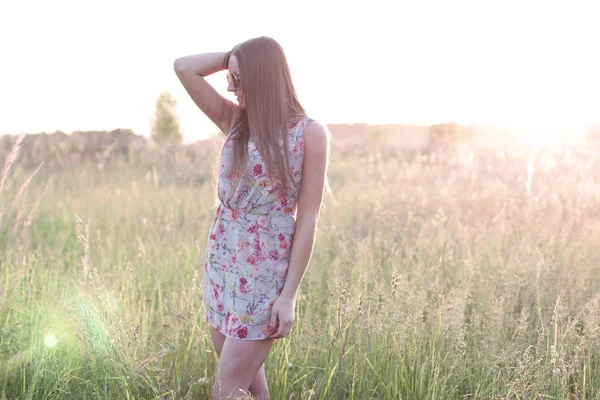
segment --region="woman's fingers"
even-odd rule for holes
[[[277,324],[278,314],[276,310],[272,310],[269,326],[269,331],[273,332]]]
[[[282,338],[288,336],[291,331],[292,323],[293,322],[288,322],[284,323],[280,323],[279,330],[278,328],[277,332],[270,336],[270,338]]]
[[[285,325],[282,323],[280,323],[279,328],[275,333],[273,336],[275,338],[281,338],[285,330]]]

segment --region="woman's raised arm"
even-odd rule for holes
[[[238,106],[219,94],[203,77],[227,68],[223,63],[227,52],[213,52],[186,56],[178,58],[174,61],[174,69],[179,79],[190,96],[195,103],[219,128],[223,133],[228,134],[235,114],[237,112]]]

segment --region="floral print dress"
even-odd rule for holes
[[[246,340],[266,339],[271,333],[268,329],[273,303],[282,291],[287,273],[290,251],[295,230],[297,205],[302,178],[302,166],[304,150],[304,129],[312,119],[305,117],[288,123],[288,157],[291,176],[297,187],[288,181],[288,196],[283,189],[279,178],[272,182],[267,175],[267,169],[252,138],[248,143],[248,165],[240,181],[230,179],[233,142],[238,138],[237,131],[232,132],[224,142],[220,157],[217,191],[219,205],[210,228],[206,251],[204,289],[204,320],[225,336]]]

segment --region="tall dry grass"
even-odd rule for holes
[[[389,139],[367,138],[360,144],[334,143],[330,178],[335,199],[326,196],[313,257],[300,289],[294,328],[289,338],[277,342],[265,365],[273,399],[524,399],[529,398],[600,399],[600,249],[600,166],[594,153],[584,149],[534,150],[530,149],[470,150],[455,154],[422,154],[391,148]],[[78,398],[209,399],[217,360],[202,313],[204,243],[213,213],[214,188],[211,179],[215,149],[206,148],[199,158],[173,152],[167,160],[152,155],[133,166],[119,161],[49,168],[20,168],[17,150],[5,160],[0,187],[0,248],[1,252],[0,317],[0,390],[7,399]]]

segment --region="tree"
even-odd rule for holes
[[[434,150],[432,149],[450,148],[460,143],[466,143],[474,139],[474,132],[472,126],[464,127],[453,122],[431,125],[430,124],[428,131],[428,148]]]
[[[163,91],[158,98],[156,102],[156,107],[155,116],[152,122],[151,135],[152,140],[159,145],[172,144],[180,144],[183,140],[183,136],[180,130],[179,121],[175,113],[176,101],[173,96],[166,91]]]

